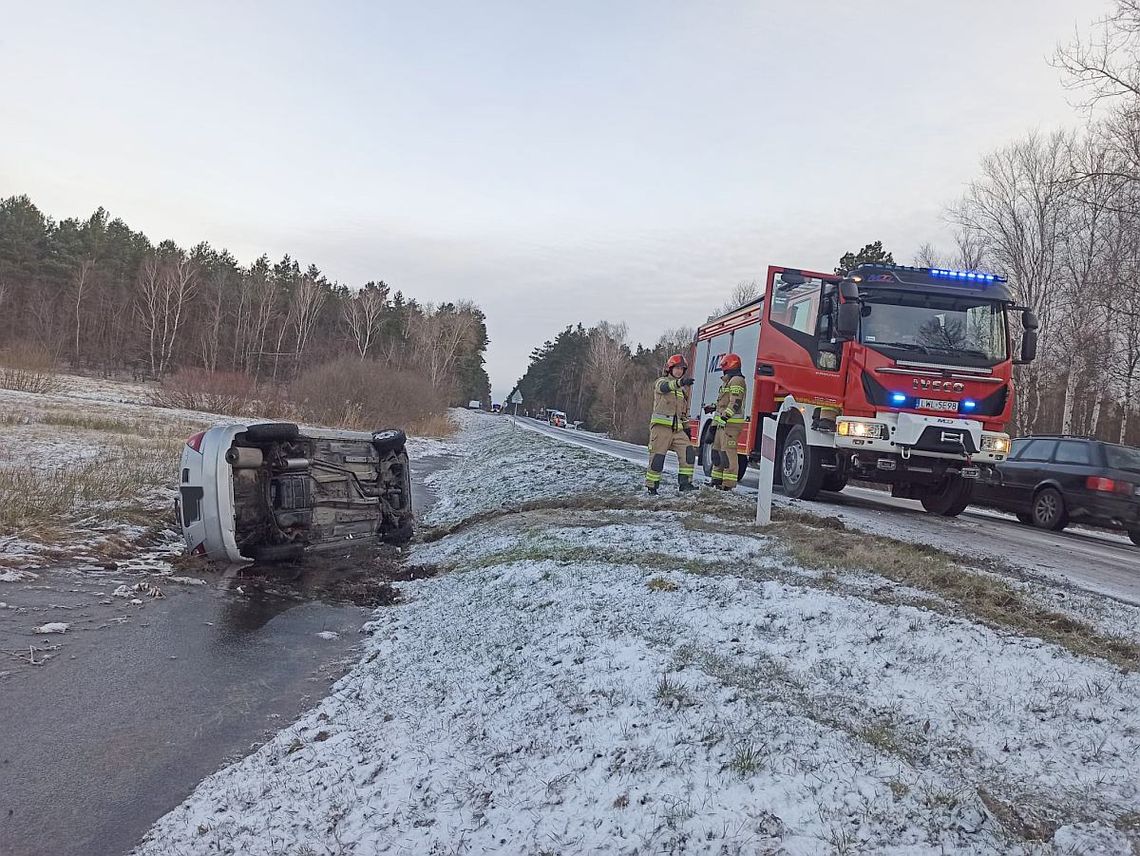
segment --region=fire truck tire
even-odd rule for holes
[[[814,499],[821,489],[824,476],[819,452],[808,444],[806,431],[802,423],[792,427],[786,437],[780,452],[780,471],[785,495],[794,498],[808,500]]]
[[[954,476],[948,477],[940,484],[929,488],[926,494],[921,497],[921,503],[927,512],[941,516],[955,517],[962,513],[969,504],[972,496],[974,481]]]
[[[846,486],[848,480],[846,474],[835,472],[827,472],[824,476],[822,483],[822,490],[833,492],[841,492]]]

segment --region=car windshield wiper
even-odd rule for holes
[[[916,351],[922,353],[927,353],[928,349],[924,346],[912,343],[890,342],[881,342],[875,341],[873,342],[865,342],[865,344],[881,347],[889,347]]]
[[[958,348],[947,346],[932,346],[927,346],[930,350],[953,354],[960,354],[984,358],[988,358],[989,354],[984,351],[976,349]]]

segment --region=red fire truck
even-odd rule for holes
[[[812,500],[820,491],[841,491],[850,479],[891,484],[892,495],[920,500],[929,512],[953,517],[967,507],[975,480],[988,477],[1009,452],[1010,438],[1004,431],[1013,407],[1013,364],[1031,361],[1036,353],[1037,320],[1028,308],[1017,306],[1006,280],[994,274],[890,265],[862,265],[842,276],[782,267],[769,267],[764,296],[698,328],[691,362],[696,380],[689,426],[707,474],[710,470],[711,418],[702,407],[715,401],[719,385],[718,360],[726,352],[740,355],[748,381],[748,422],[739,443],[741,477],[749,460],[758,460],[762,419],[777,422],[776,480],[789,496]],[[1012,357],[1010,314],[1020,311],[1023,330],[1019,359]]]

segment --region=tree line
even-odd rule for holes
[[[955,232],[953,249],[945,250],[926,245],[917,252],[915,264],[991,270],[1006,275],[1020,302],[1033,308],[1041,322],[1038,358],[1032,365],[1018,367],[1018,402],[1013,429],[1018,434],[1057,432],[1091,435],[1120,442],[1140,440],[1134,398],[1140,386],[1140,147],[1140,15],[1140,0],[1116,0],[1111,12],[1092,27],[1090,33],[1058,49],[1052,63],[1063,72],[1065,85],[1078,96],[1085,124],[1079,131],[1032,132],[981,159],[980,173],[947,213]]]
[[[230,252],[200,243],[187,250],[168,240],[156,243],[100,208],[87,218],[55,221],[43,214],[26,195],[0,199],[0,350],[31,346],[45,351],[74,369],[109,373],[130,370],[137,377],[160,379],[177,370],[195,369],[209,373],[240,373],[267,383],[286,384],[308,368],[350,356],[391,371],[415,371],[453,403],[488,399],[490,384],[483,365],[488,339],[483,312],[471,302],[420,303],[381,281],[371,281],[356,289],[328,279],[316,265],[304,266],[287,255],[275,264],[265,254],[244,267]]]

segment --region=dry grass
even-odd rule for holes
[[[203,369],[180,369],[173,375],[163,380],[162,384],[149,395],[147,403],[157,407],[192,410],[238,417],[265,415],[277,410],[272,404],[279,396],[269,389],[258,385],[255,378],[240,372],[210,372]],[[274,416],[282,415],[274,412]]]
[[[385,427],[420,426],[419,433],[434,423],[437,430],[443,429],[447,433],[446,411],[448,402],[447,391],[433,388],[420,374],[391,368],[375,361],[362,361],[354,357],[344,357],[318,366],[305,372],[289,386],[289,399],[307,420],[332,427],[366,430]]]
[[[139,424],[120,419],[70,411],[59,411],[43,414],[34,421],[44,425],[123,434],[135,434],[139,432]]]
[[[58,374],[58,367],[55,359],[51,353],[45,349],[28,343],[17,343],[0,352],[0,388],[40,394],[49,394],[62,391],[65,385]]]
[[[446,412],[430,414],[401,426],[409,436],[436,438],[445,438],[453,436],[459,427]],[[373,428],[382,426],[371,426]]]
[[[177,452],[170,442],[156,443],[126,439],[114,445],[105,447],[97,458],[56,467],[40,462],[0,467],[0,534],[36,535],[65,530],[85,519],[102,521],[151,522],[155,513],[143,505],[147,494],[173,482],[176,476]]]
[[[971,618],[993,627],[1039,638],[1062,646],[1078,654],[1103,658],[1129,669],[1140,669],[1140,646],[1126,639],[1103,634],[1087,623],[1034,603],[1005,580],[964,568],[956,556],[936,548],[850,530],[835,521],[809,517],[805,519],[783,521],[777,532],[795,561],[802,566],[842,574],[844,570],[870,571],[901,584],[932,593],[954,604]]]

